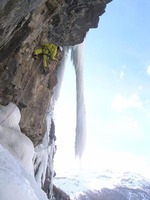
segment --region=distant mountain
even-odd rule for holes
[[[99,172],[81,171],[78,174],[74,175],[67,175],[67,177],[56,177],[54,181],[54,184],[59,188],[65,192],[72,200],[150,200],[150,180],[149,180],[142,176],[138,174],[129,172],[119,173],[118,173],[108,170],[100,172]]]
[[[89,190],[84,193],[79,195],[79,196],[73,198],[73,199],[78,200],[150,200],[150,193],[145,191],[141,189],[133,189],[125,187],[117,187],[114,189],[103,188],[100,190],[95,190],[93,191]]]

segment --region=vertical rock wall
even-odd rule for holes
[[[106,4],[112,0],[1,0],[0,3],[0,104],[5,105],[11,101],[17,104],[21,111],[21,116],[22,116],[20,124],[22,130],[33,142],[35,147],[36,146],[41,143],[45,132],[45,117],[49,104],[51,98],[53,94],[53,88],[57,83],[56,71],[61,61],[62,52],[58,51],[58,61],[53,61],[49,58],[49,74],[44,75],[42,71],[42,57],[35,61],[32,57],[32,53],[34,49],[44,43],[51,42],[63,46],[71,46],[82,42],[90,28],[95,28],[98,26],[99,16],[103,14],[105,11]]]
[[[45,115],[52,93],[52,89],[57,82],[55,73],[59,64],[50,60],[49,66],[50,74],[45,77],[42,73],[42,68],[41,57],[36,61],[33,60],[32,55],[33,49],[39,45],[49,41],[64,46],[74,45],[82,42],[89,28],[95,28],[98,26],[99,16],[105,12],[106,4],[111,0],[46,0],[2,0],[0,3],[0,76],[0,103],[6,104],[10,101],[17,102],[22,114],[21,127],[25,133],[31,138],[36,146],[42,140],[45,129]]]

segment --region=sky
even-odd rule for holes
[[[150,39],[149,35],[150,25],[149,21],[150,17],[150,1],[146,0],[138,0],[134,1],[130,0],[114,0],[106,6],[106,12],[100,18],[98,29],[91,29],[88,33],[84,42],[84,92],[85,98],[86,120],[87,139],[85,152],[83,156],[82,167],[87,167],[95,169],[110,168],[136,171],[150,177],[149,171],[150,167],[150,147],[149,143],[150,139],[150,50]],[[60,95],[59,99],[56,105],[55,116],[57,144],[57,151],[55,161],[55,169],[59,172],[71,169],[75,166],[74,158],[75,123],[76,119],[75,114],[76,110],[75,75],[74,69],[69,58],[68,58]]]

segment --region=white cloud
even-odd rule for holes
[[[117,76],[117,72],[114,70],[112,70],[112,75],[115,79]]]
[[[142,109],[142,102],[140,98],[137,94],[133,94],[130,96],[128,98],[121,95],[118,95],[118,94],[114,96],[112,100],[112,109],[116,111],[120,112],[124,110],[129,108],[133,108],[133,107],[135,108]]]
[[[147,68],[147,74],[150,75],[150,64]]]
[[[139,85],[138,89],[141,90],[143,90],[143,86],[141,85]]]
[[[147,115],[150,120],[150,110]]]
[[[123,79],[125,74],[123,73],[125,72],[121,71],[119,77],[121,80]]]
[[[134,119],[131,117],[124,117],[113,121],[112,122],[109,128],[110,131],[111,129],[111,135],[117,136],[119,135],[127,137],[129,136],[130,138],[133,137],[135,138],[136,137],[140,136],[140,130],[139,126],[138,121]]]
[[[119,71],[121,72],[113,70],[112,71],[112,76],[117,80],[122,80],[124,78],[125,74],[123,70]]]
[[[142,175],[146,176],[147,178],[150,177],[149,173],[150,161],[149,157],[148,156],[140,155],[132,153],[126,152],[116,152],[111,150],[101,149],[95,149],[94,152],[92,148],[92,152],[89,148],[85,153],[83,157],[82,164],[85,168],[87,168],[100,171],[101,170],[108,169],[113,170],[117,172],[122,172],[127,171],[139,173]]]

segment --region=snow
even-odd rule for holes
[[[21,118],[21,115],[19,110],[17,106],[14,104],[10,102],[7,106],[0,106],[0,144],[1,144],[11,152],[15,157],[21,161],[22,165],[27,171],[33,175],[33,165],[32,161],[34,154],[34,148],[33,144],[29,138],[20,131],[19,123]]]
[[[89,190],[93,191],[96,190],[101,190],[102,188],[106,188],[113,189],[117,187],[122,187],[134,189],[140,189],[144,191],[149,193],[150,191],[150,180],[149,180],[142,176],[136,173],[132,172],[119,172],[110,170],[94,171],[92,171],[83,169],[81,170],[75,172],[77,173],[69,173],[65,175],[67,176],[57,176],[54,181],[54,184],[68,194],[73,200],[75,196],[76,196]]]
[[[112,184],[112,180],[110,177],[110,172],[105,173],[107,172],[101,174],[101,180],[98,178],[100,173],[96,172],[92,172],[84,169],[85,170],[80,170],[73,173],[67,173],[66,176],[59,176],[55,178],[54,183],[55,185],[64,191],[71,196],[73,196],[76,194],[89,190],[100,189],[104,187],[105,186],[107,186],[107,188],[114,188],[114,185]]]
[[[21,118],[21,115],[19,110],[17,106],[14,104],[10,102],[7,106],[0,105],[0,125],[2,125],[10,127],[16,129],[20,131],[19,123]]]
[[[23,200],[47,200],[46,196],[43,191],[39,188],[33,176],[30,174],[22,167],[20,162],[12,155],[11,155],[9,151],[5,149],[1,144],[0,147],[0,199],[3,200],[18,200],[22,199]]]
[[[29,138],[24,135],[24,134],[17,130],[13,128],[8,127],[1,125],[0,128],[0,144],[1,144],[6,148],[19,160],[20,160],[22,165],[27,171],[33,175],[34,174],[33,169],[33,165],[32,160],[34,153],[34,148],[32,143]]]
[[[0,106],[0,200],[21,200],[19,199],[26,200],[48,200],[45,193],[41,189],[35,180],[34,176],[33,165],[34,147],[30,139],[20,131],[19,123],[21,116],[20,112],[17,106],[11,102],[6,106]]]

